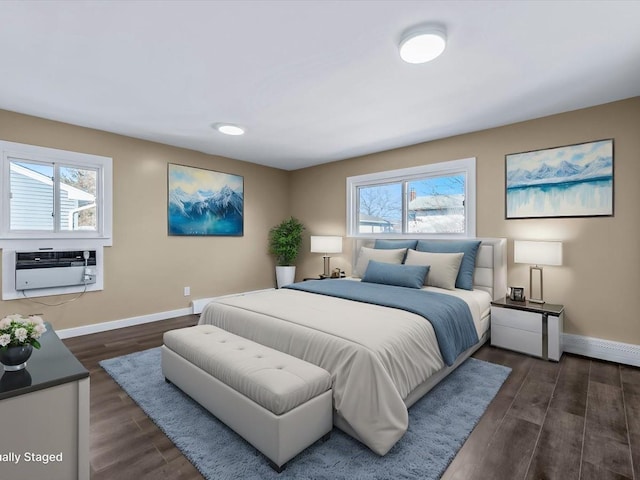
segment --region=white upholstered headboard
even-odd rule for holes
[[[474,288],[486,291],[491,295],[494,300],[499,299],[505,296],[507,291],[507,242],[505,238],[475,238],[482,242],[478,250],[473,284]],[[354,271],[359,251],[362,246],[373,248],[375,241],[372,237],[364,239],[356,239],[353,243],[354,249],[352,257],[352,271]]]

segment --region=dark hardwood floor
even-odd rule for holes
[[[485,345],[473,357],[511,367],[511,374],[442,478],[446,480],[536,480],[540,479],[577,480],[640,480],[640,369],[565,354],[559,363],[547,362]],[[91,372],[91,476],[92,480],[113,479],[202,479],[195,468],[97,363],[101,360],[162,345],[162,332],[197,324],[198,316],[192,315],[174,319],[69,339],[63,341]]]
[[[203,479],[201,475],[164,434],[97,363],[101,360],[160,346],[162,342],[162,334],[166,331],[196,324],[199,316],[193,315],[100,333],[67,339],[63,341],[90,372],[90,440],[91,480],[176,479]]]

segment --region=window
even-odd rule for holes
[[[410,236],[421,237],[446,236],[475,237],[475,158],[459,160],[347,178],[347,231],[349,236],[357,237],[378,236]]]
[[[2,252],[2,300],[8,300],[26,297],[25,291],[16,291],[15,272],[16,251],[65,250],[96,250],[96,282],[91,285],[48,288],[30,290],[28,296],[33,297],[103,290],[103,247],[112,245],[112,158],[9,142],[0,141],[0,248]]]
[[[63,238],[76,239],[96,238],[111,239],[111,190],[112,162],[109,158],[0,141],[2,152],[2,162],[0,176],[3,188],[0,197],[2,226],[0,232],[0,238],[5,239]]]

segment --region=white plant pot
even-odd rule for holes
[[[276,266],[276,270],[277,288],[283,287],[292,283],[294,283],[296,266]]]

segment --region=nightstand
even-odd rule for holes
[[[491,302],[491,345],[516,351],[549,360],[559,361],[563,351],[562,341],[564,306],[546,303],[542,304],[523,302],[518,302],[503,298],[503,299]]]

